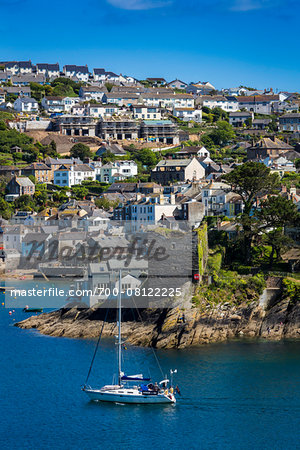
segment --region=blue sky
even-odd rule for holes
[[[299,24],[300,5],[298,0],[73,0],[53,0],[49,2],[34,0],[0,0],[0,60],[27,59],[31,58],[33,62],[58,62],[62,64],[88,64],[89,68],[102,67],[118,73],[131,74],[139,78],[161,76],[169,80],[177,77],[186,81],[209,81],[218,88],[244,84],[259,88],[271,87],[281,90],[300,91]]]

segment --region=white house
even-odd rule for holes
[[[5,102],[5,92],[0,86],[0,104]]]
[[[263,94],[265,95],[259,95],[241,96],[236,98],[239,103],[239,109],[245,109],[250,112],[264,114],[272,114],[276,108],[274,104],[278,103],[280,100],[279,95]]]
[[[137,119],[156,120],[160,120],[161,118],[161,112],[159,108],[154,106],[142,105],[132,105],[133,117],[133,118]]]
[[[87,65],[83,66],[71,65],[66,65],[63,67],[63,71],[65,75],[65,76],[69,78],[76,77],[81,81],[86,82],[89,80],[89,72],[88,67]]]
[[[175,94],[172,92],[168,93],[145,93],[141,94],[140,99],[145,105],[151,106],[155,106],[159,107],[160,106],[164,108],[169,108],[171,109],[175,107],[188,108],[194,108],[195,101],[193,96],[189,94]]]
[[[4,63],[6,72],[10,74],[11,75],[25,74],[32,73],[34,68],[30,60],[28,61],[16,61],[8,62]]]
[[[181,108],[175,107],[177,108],[173,108],[173,115],[178,118],[182,119],[184,121],[194,121],[199,123],[202,122],[202,111],[201,109],[187,108]]]
[[[40,63],[36,64],[36,70],[37,74],[42,74],[46,77],[50,79],[58,78],[60,75],[60,70],[59,65],[58,63],[54,64],[43,63]]]
[[[48,112],[51,113],[55,113],[64,112],[64,100],[62,97],[52,96],[43,97],[43,98],[41,102],[42,107]]]
[[[215,90],[215,88],[211,83],[207,82],[199,82],[197,83],[191,84],[187,86],[186,91],[186,92],[199,95],[203,95],[208,94],[213,91]]]
[[[74,164],[70,166],[66,165],[63,165],[58,169],[54,171],[54,184],[59,186],[63,186],[70,187],[76,185],[80,185],[83,181],[91,179],[91,180],[95,180],[95,170],[90,166],[86,164]]]
[[[246,121],[250,119],[253,120],[254,116],[255,115],[251,112],[245,111],[235,111],[237,112],[233,112],[229,113],[229,121],[230,125],[236,126],[239,127],[244,126],[242,125],[246,123]]]
[[[142,197],[141,194],[137,194],[137,200],[132,202],[128,202],[124,207],[128,206],[130,213],[131,221],[133,228],[138,229],[142,225],[152,225],[157,223],[161,219],[163,215],[168,217],[172,216],[177,207],[174,193],[169,196],[165,196],[161,194],[153,196],[148,196]]]
[[[77,97],[63,97],[47,96],[42,99],[41,104],[44,109],[48,112],[50,113],[67,112],[71,112],[72,107],[76,105],[77,102],[79,102],[79,98]]]
[[[17,97],[19,98],[15,100],[14,105],[14,109],[19,112],[30,113],[37,113],[39,110],[38,106],[38,102],[34,99],[29,97]]]
[[[167,86],[171,88],[172,89],[180,89],[185,90],[187,88],[188,84],[180,80],[176,79],[168,83]]]
[[[202,95],[204,96],[199,96],[196,100],[196,104],[212,109],[218,107],[227,112],[236,111],[239,109],[239,104],[235,96],[216,96]]]
[[[104,68],[94,68],[93,71],[93,75],[94,81],[98,81],[102,82],[106,81],[119,83],[122,82],[127,82],[127,77],[122,76],[110,71],[107,72]]]
[[[104,165],[100,168],[100,177],[97,177],[99,181],[108,183],[112,183],[117,180],[125,179],[129,177],[133,177],[137,175],[137,165],[134,161],[126,160],[122,161],[121,160],[117,161],[111,162]]]
[[[105,105],[97,104],[91,104],[87,106],[88,114],[88,115],[92,117],[110,117],[114,114],[118,114],[119,110],[118,106]]]
[[[134,93],[116,92],[111,92],[109,93],[104,93],[102,101],[103,101],[103,103],[111,104],[115,104],[121,106],[131,106],[132,104],[136,104],[138,103],[139,95]]]
[[[81,99],[85,101],[87,100],[91,100],[102,101],[103,96],[105,92],[103,89],[97,86],[82,86],[79,91],[79,95]]]

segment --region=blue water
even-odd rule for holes
[[[92,403],[80,389],[80,385],[84,382],[95,346],[95,341],[47,337],[33,330],[22,330],[12,326],[14,322],[28,316],[19,309],[9,317],[8,310],[1,306],[0,314],[1,376],[0,406],[1,420],[0,449],[7,449],[223,449],[299,449],[300,401],[300,342],[247,342],[243,341],[211,345],[195,349],[159,351],[158,355],[164,368],[178,368],[176,382],[183,393],[176,406],[122,405]],[[97,356],[91,382],[109,383],[115,366],[115,346],[110,340],[106,340]],[[150,369],[152,375],[161,378],[150,349],[130,348],[125,353],[124,365],[129,372]]]

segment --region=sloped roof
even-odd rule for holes
[[[279,149],[294,150],[294,148],[290,145],[286,143],[275,137],[273,139],[269,138],[264,138],[262,139],[252,147],[250,148],[255,148],[259,147],[262,148],[275,149]]]
[[[28,186],[34,186],[34,183],[27,177],[15,177],[16,182],[21,186],[25,187]]]

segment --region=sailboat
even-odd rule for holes
[[[123,346],[121,328],[121,321],[122,317],[121,312],[121,270],[119,274],[118,313],[118,334],[117,338],[118,352],[118,384],[106,385],[100,388],[93,388],[86,384],[90,373],[94,358],[93,358],[89,373],[85,384],[82,389],[87,394],[91,400],[96,401],[120,403],[147,404],[175,404],[176,400],[172,386],[169,388],[169,379],[165,378],[158,383],[151,383],[151,379],[143,376],[143,374],[127,375],[122,371],[122,350]],[[178,371],[170,371],[172,383],[172,374]]]

